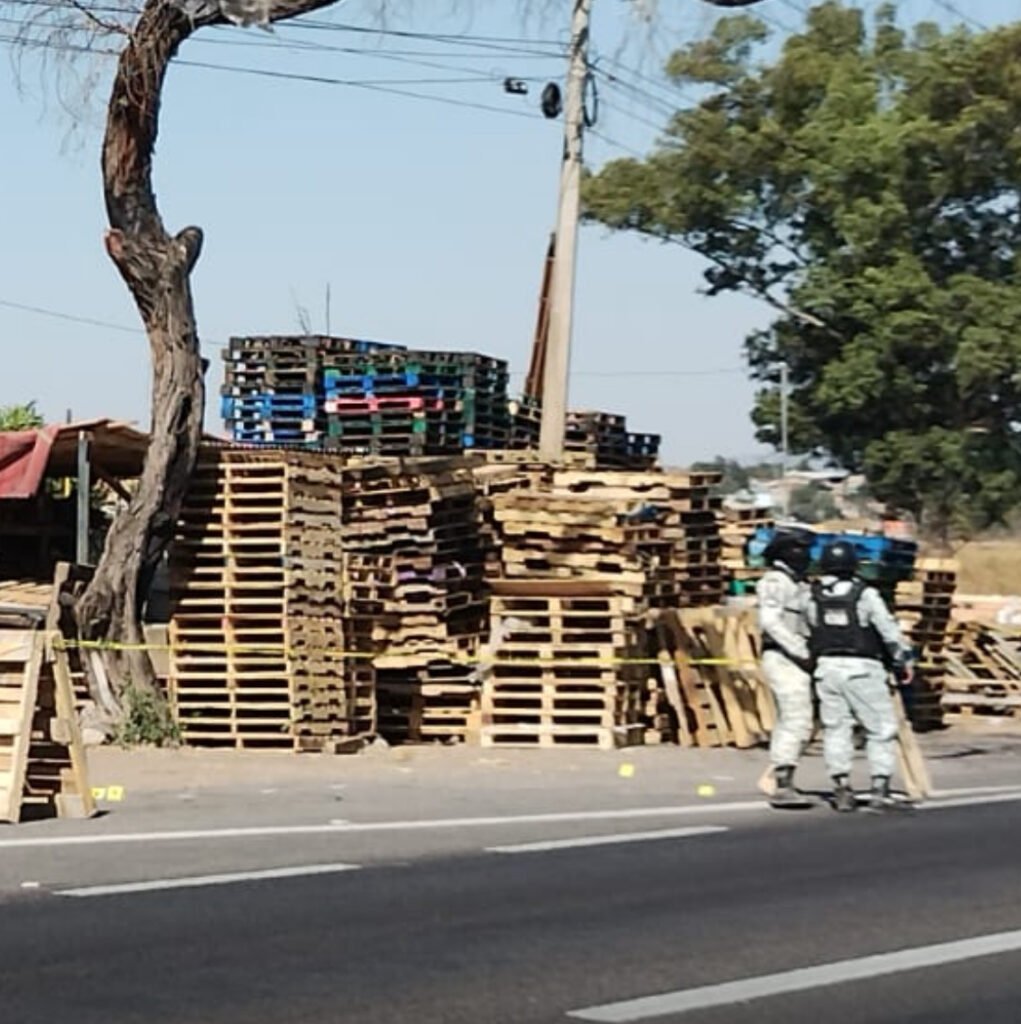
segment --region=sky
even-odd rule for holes
[[[563,79],[568,4],[552,3],[544,16],[523,20],[508,0],[398,2],[384,24],[387,30],[450,36],[432,39],[351,30],[378,26],[372,0],[345,0],[315,17],[318,27],[280,26],[274,31],[209,29],[185,45],[167,79],[155,168],[156,191],[167,228],[201,225],[206,241],[192,281],[200,334],[211,363],[206,427],[219,433],[220,351],[231,335],[299,333],[303,317],[317,333],[329,327],[332,334],[402,343],[411,347],[478,351],[508,360],[518,390],[528,363],[546,245],[554,223],[562,137],[560,122],[544,120],[537,107],[544,82]],[[6,357],[0,375],[0,406],[35,399],[49,420],[106,416],[148,424],[149,355],[131,299],[101,246],[105,223],[98,161],[109,60],[96,59],[100,77],[92,114],[75,122],[57,103],[51,81],[29,62],[19,84],[11,68],[0,65],[4,160],[0,180],[0,345]],[[755,389],[743,366],[743,339],[770,319],[770,308],[750,298],[701,296],[703,261],[682,249],[586,226],[580,234],[570,407],[626,414],[632,431],[662,433],[665,460],[676,465],[721,454],[746,460],[770,453],[756,443],[749,416]],[[593,53],[626,84],[603,86],[598,123],[586,143],[586,164],[649,151],[670,106],[685,101],[658,73],[664,59],[675,46],[706,34],[716,14],[699,0],[659,0],[659,19],[652,31],[634,16],[635,0],[594,0]],[[1011,18],[1016,0],[961,0],[955,7],[986,26]],[[759,9],[779,34],[797,25],[806,0],[765,0]],[[902,0],[905,17],[959,20],[942,0]],[[526,79],[528,96],[505,94],[504,78]]]

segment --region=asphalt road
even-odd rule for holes
[[[10,878],[0,895],[0,1019],[11,1024],[163,1024],[257,1024],[264,1021],[317,1024],[483,1024],[647,1019],[692,1024],[897,1022],[1015,1024],[1021,1014],[1021,854],[1021,800],[886,816],[771,813],[745,807],[656,813],[640,818],[525,820],[369,830],[159,838],[101,844],[17,846],[0,835],[0,859]],[[717,1007],[669,1013],[669,1003],[628,1009],[629,1000],[778,975],[781,993],[754,999],[740,986]],[[91,888],[116,880],[176,885],[183,876],[320,864],[329,873],[109,895]],[[909,969],[873,967],[859,958],[998,934],[987,954]],[[791,970],[849,961],[863,973],[857,981],[837,978],[784,993]],[[554,849],[519,849],[523,844],[612,837],[616,841]],[[22,889],[9,880],[31,870],[41,887]]]

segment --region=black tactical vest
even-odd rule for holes
[[[816,612],[816,620],[811,632],[810,646],[814,657],[840,656],[864,658],[883,661],[884,649],[882,641],[874,627],[861,625],[858,616],[858,604],[866,585],[862,580],[855,580],[851,588],[846,594],[838,595],[826,591],[819,580],[812,584],[812,594]]]

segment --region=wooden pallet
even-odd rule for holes
[[[79,731],[73,685],[65,651],[55,642],[61,635],[39,629],[0,629],[0,820],[12,822],[38,816],[87,817],[96,811],[88,780],[86,758]]]
[[[528,725],[508,725],[490,726],[482,725],[480,732],[480,743],[483,748],[511,747],[549,749],[571,747],[592,747],[607,750],[642,744],[644,738],[644,728],[640,725],[606,728],[583,725],[536,726]]]

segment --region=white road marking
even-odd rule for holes
[[[487,847],[486,852],[506,854],[537,852],[574,848],[677,838],[685,838],[727,832],[728,828],[721,826],[696,826],[691,827],[665,830],[614,834],[535,842],[501,846]]]
[[[89,886],[57,891],[56,895],[79,898],[138,893],[210,886],[340,873],[358,869],[359,865],[335,863],[259,870],[242,872],[162,879],[147,881]]]
[[[698,816],[756,811],[768,812],[769,808],[762,800],[696,805],[682,805],[612,810],[437,819],[422,819],[353,823],[338,819],[327,824],[282,826],[261,826],[213,829],[27,837],[0,841],[0,852],[6,849],[130,843],[233,839],[297,835],[323,835],[493,827],[509,825],[624,820],[647,818]]]
[[[279,825],[164,831],[33,836],[0,841],[0,850],[70,846],[240,839],[285,836],[454,829],[534,824],[627,820],[648,818],[697,817],[752,813],[769,813],[768,804],[762,799],[753,800],[606,810],[540,813],[498,816],[403,820],[357,823],[337,818],[325,824]],[[951,799],[940,799],[920,806],[932,810],[988,803],[1021,800],[1021,787],[1005,792],[990,792],[990,786],[972,789],[947,790],[956,795]]]
[[[918,805],[919,810],[937,810],[1021,801],[1021,790],[1016,790],[1012,792],[1005,792],[981,794],[970,796],[963,796],[946,799],[941,799],[931,802]]]
[[[352,824],[346,827],[359,831],[379,831],[469,827],[576,822],[610,820],[625,820],[655,817],[700,816],[705,814],[738,813],[753,811],[768,812],[768,806],[761,800],[692,805],[682,805],[606,810],[539,813],[501,816],[434,819]]]
[[[933,798],[941,799],[961,796],[1004,793],[1009,792],[1013,793],[1021,791],[1021,785],[1015,784],[956,788],[938,789],[933,792]]]
[[[802,991],[1021,950],[1021,931],[1011,931],[848,960],[795,970],[673,992],[571,1011],[566,1015],[575,1019],[603,1024],[628,1024],[657,1017],[747,1002],[756,999]]]

